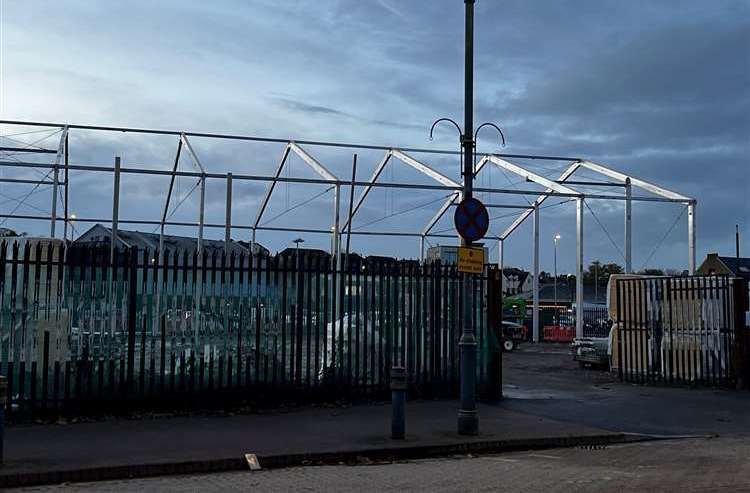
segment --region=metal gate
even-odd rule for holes
[[[620,379],[627,382],[732,386],[745,380],[747,353],[747,329],[744,321],[748,295],[747,283],[740,279],[720,276],[694,276],[684,277],[625,278],[616,281],[616,317],[612,335],[613,367],[617,369]]]

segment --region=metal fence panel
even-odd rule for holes
[[[738,377],[734,355],[739,348],[736,336],[737,326],[745,324],[738,317],[734,308],[737,300],[747,296],[746,288],[741,288],[735,279],[723,276],[695,276],[691,277],[626,278],[617,280],[617,315],[613,329],[614,333],[613,364],[622,380],[634,382],[725,386],[734,385]]]
[[[463,276],[452,266],[420,265],[413,261],[366,260],[335,271],[326,257],[256,257],[249,254],[198,253],[181,251],[115,250],[113,256],[108,248],[66,247],[61,243],[1,242],[0,247],[0,372],[8,378],[9,390],[8,412],[34,412],[44,409],[83,411],[101,406],[121,406],[130,402],[159,404],[188,401],[202,396],[213,402],[225,398],[252,400],[267,395],[301,399],[348,395],[387,395],[391,365],[408,367],[411,387],[417,393],[452,395],[457,392],[458,350]],[[488,342],[499,321],[488,321],[487,310],[502,303],[487,289],[487,278],[497,270],[490,266],[485,275],[471,277],[473,316],[479,342],[478,381],[481,386],[487,378]]]

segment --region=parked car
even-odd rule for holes
[[[609,337],[585,337],[583,338],[576,338],[571,345],[571,349],[574,361],[578,361],[581,366],[589,365],[606,370],[610,369]]]
[[[504,351],[508,352],[512,351],[522,342],[527,340],[527,329],[524,325],[514,322],[503,320],[502,324],[503,326],[503,339],[502,343]]]

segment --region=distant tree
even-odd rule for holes
[[[639,274],[649,276],[663,276],[666,274],[663,270],[655,268],[647,268],[640,271]]]
[[[609,263],[603,264],[598,261],[593,261],[584,272],[584,282],[590,283],[594,283],[597,278],[600,283],[606,283],[610,275],[615,274],[620,274],[624,271],[623,267],[615,263]]]

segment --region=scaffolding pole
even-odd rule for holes
[[[696,270],[696,220],[695,215],[696,201],[694,200],[687,204],[688,214],[688,270],[690,275],[694,275]]]
[[[57,210],[57,199],[59,183],[59,166],[65,152],[65,144],[67,137],[67,125],[62,130],[60,139],[53,168],[53,176],[52,199],[51,207],[50,230],[50,237],[55,239],[56,232]],[[67,215],[66,213],[65,220],[67,224]]]
[[[625,208],[625,231],[624,235],[625,245],[625,273],[632,273],[632,187],[630,178],[628,177],[625,182],[625,191],[626,195]]]
[[[226,190],[226,201],[225,224],[225,252],[228,256],[230,252],[231,240],[231,231],[232,209],[232,173],[227,173]]]
[[[533,211],[533,298],[533,315],[532,319],[533,323],[532,334],[534,343],[538,343],[540,339],[540,335],[539,284],[540,262],[539,227],[539,206],[535,203]]]
[[[502,239],[498,239],[498,268],[500,272],[501,294],[505,292],[503,290],[504,286],[504,276],[503,272],[504,264],[504,242]]]
[[[583,199],[576,199],[576,338],[583,338],[583,316],[584,312],[583,307],[584,300],[583,299],[583,214],[584,206]]]
[[[115,168],[113,188],[113,204],[110,253],[110,265],[114,266],[114,254],[118,238],[119,205],[120,193],[120,174],[121,158],[117,155],[115,158]]]

